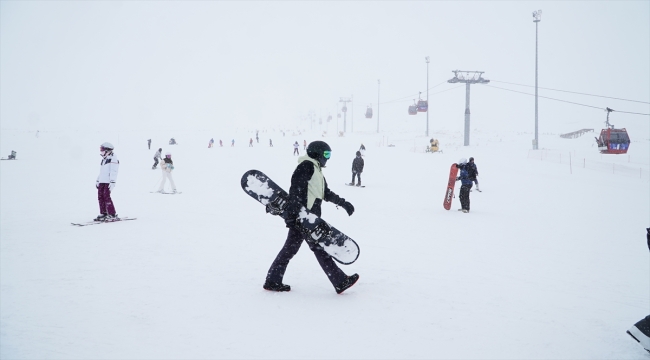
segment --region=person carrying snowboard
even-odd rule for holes
[[[358,181],[356,185],[357,186],[361,186],[361,181],[360,176],[363,171],[364,165],[364,161],[359,150],[358,152],[357,150],[355,159],[353,160],[352,167],[352,178],[351,185],[355,186],[355,174],[356,176]]]
[[[154,164],[152,167],[152,169],[156,169],[159,162],[159,159],[162,160],[161,154],[162,150],[162,148],[159,148],[157,152],[155,153],[154,158],[155,163]]]
[[[160,193],[164,192],[164,187],[167,179],[169,179],[172,188],[172,192],[177,193],[174,181],[173,182],[172,172],[174,169],[171,153],[167,152],[161,164],[162,176],[162,181],[158,190],[159,194]]]
[[[286,241],[269,269],[263,289],[280,292],[291,290],[290,286],[282,283],[284,274],[290,261],[305,240],[338,294],[343,292],[355,284],[359,278],[358,274],[347,276],[321,246],[313,242],[309,236],[302,233],[297,227],[299,210],[304,206],[314,215],[321,217],[321,205],[324,200],[343,207],[350,217],[354,211],[353,205],[330,190],[324,177],[322,171],[331,155],[331,149],[328,144],[322,141],[316,141],[309,144],[306,155],[299,157],[298,164],[292,176],[286,209],[285,224],[289,228]]]
[[[100,147],[100,156],[102,156],[102,160],[100,164],[100,172],[96,181],[96,187],[98,191],[98,198],[100,210],[100,214],[93,220],[98,221],[112,221],[119,219],[110,195],[115,186],[119,168],[119,161],[113,153],[114,147],[111,143],[105,142]]]
[[[467,165],[468,174],[469,178],[472,182],[476,184],[477,191],[482,192],[479,188],[479,183],[477,179],[478,175],[478,170],[473,157],[469,157],[469,162]]]
[[[470,209],[470,200],[469,196],[473,183],[471,179],[470,181],[467,162],[465,158],[459,160],[456,166],[460,169],[460,176],[456,179],[461,181],[461,187],[459,196],[461,204],[461,209],[458,210],[464,213],[468,213]]]
[[[299,145],[297,141],[295,141],[294,145],[293,143],[294,150],[293,155],[298,155],[299,157]]]

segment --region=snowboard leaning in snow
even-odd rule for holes
[[[332,226],[316,215],[311,213],[303,206],[299,213],[299,220],[297,228],[308,237],[312,241],[317,243],[335,260],[344,265],[352,264],[358,258],[360,250],[356,242]],[[242,189],[250,196],[262,204],[266,206],[266,212],[274,215],[278,215],[285,220],[286,214],[285,209],[288,202],[288,193],[261,172],[256,170],[250,170],[243,175],[241,181]]]
[[[135,220],[138,218],[121,217],[123,218],[120,218],[108,221],[92,221],[81,223],[71,223],[72,225],[79,226],[85,226],[96,225],[101,224],[118,222],[123,221]]]
[[[456,164],[452,164],[450,170],[447,188],[445,194],[443,205],[446,210],[450,210],[454,195],[454,189],[457,175],[458,171]]]

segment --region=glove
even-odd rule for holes
[[[113,192],[111,191],[115,188],[116,184],[115,182],[110,182],[109,187],[109,192]]]
[[[98,190],[99,186],[99,181],[96,181],[96,187]]]
[[[354,212],[354,207],[350,202],[346,201],[339,205],[342,207],[343,207],[350,217]]]

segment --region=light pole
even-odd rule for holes
[[[426,134],[427,138],[429,135],[429,113],[428,109],[429,103],[428,104],[429,98],[428,99],[429,92],[429,88],[428,84],[429,78],[429,64],[430,60],[429,56],[426,56],[425,59],[427,66],[427,110],[426,114],[427,119]]]
[[[379,133],[379,109],[380,91],[380,79],[378,79],[378,94],[377,111],[377,133]]]
[[[532,13],[534,20],[533,20],[536,26],[536,42],[535,65],[535,137],[533,146],[533,150],[538,150],[538,24],[541,20],[542,10],[539,10]]]

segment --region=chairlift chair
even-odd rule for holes
[[[423,101],[420,97],[417,103],[417,111],[420,112],[427,112],[428,108],[428,101],[424,100]],[[420,93],[421,95],[421,92]]]
[[[408,109],[408,114],[411,115],[417,115],[418,111],[418,107],[416,103],[415,105],[415,101],[414,99],[414,104],[409,106]]]

